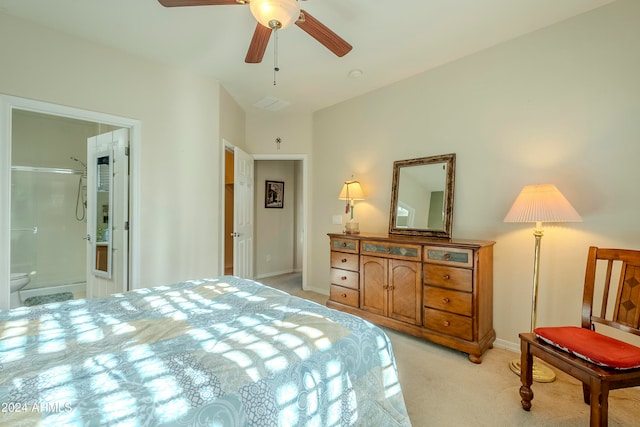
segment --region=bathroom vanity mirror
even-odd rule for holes
[[[93,274],[100,276],[110,278],[112,270],[111,248],[112,236],[112,212],[113,198],[111,189],[113,185],[112,178],[112,157],[110,152],[97,152],[94,161],[95,161],[94,192],[94,197],[90,198],[92,205],[88,212],[94,212],[91,227],[94,236],[93,255]]]
[[[391,199],[389,233],[394,234],[451,238],[454,192],[455,168],[455,154],[443,155],[396,161],[393,166],[392,195]]]

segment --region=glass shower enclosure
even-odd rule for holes
[[[50,287],[46,292],[55,293],[55,288],[68,285],[83,286],[86,280],[86,241],[82,239],[86,234],[86,171],[81,169],[62,169],[42,167],[11,166],[11,273],[31,273],[31,281],[23,291]]]

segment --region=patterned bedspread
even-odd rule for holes
[[[410,426],[390,342],[381,329],[363,320],[287,294],[256,282],[232,277],[221,277],[140,290],[103,299],[70,301],[0,312],[0,424],[19,425],[91,426],[98,425],[147,426],[171,425],[242,426]]]

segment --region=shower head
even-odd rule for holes
[[[84,162],[80,160],[75,157],[71,156],[70,159],[77,162],[81,164],[86,171],[87,165],[86,167],[86,163],[84,163]]]
[[[82,161],[75,157],[71,156],[70,159],[81,164],[82,166],[81,180],[87,177],[87,167],[86,163]]]

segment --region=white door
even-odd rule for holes
[[[234,224],[233,275],[245,278],[253,278],[253,262],[254,192],[254,162],[253,157],[236,147],[234,147]]]
[[[101,297],[128,290],[129,208],[129,161],[128,157],[129,135],[128,129],[124,128],[89,138],[87,142],[87,287],[87,298]]]

